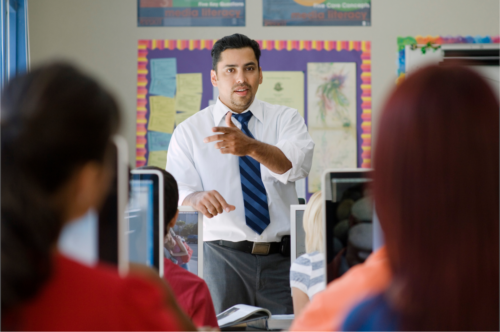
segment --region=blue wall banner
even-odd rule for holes
[[[245,0],[152,0],[137,0],[138,6],[138,26],[142,27],[145,26],[245,26]]]
[[[263,0],[263,25],[266,26],[371,26],[371,0]]]

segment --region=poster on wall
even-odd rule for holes
[[[263,0],[263,25],[266,26],[371,26],[371,0]]]
[[[273,40],[257,40],[261,50],[260,64],[263,71],[263,82],[258,90],[256,98],[274,104],[284,105],[296,109],[301,114],[316,145],[311,172],[305,182],[301,180],[296,185],[299,196],[307,198],[320,189],[319,177],[326,168],[371,168],[371,45],[369,41]],[[140,40],[138,46],[136,166],[152,165],[165,168],[170,139],[177,126],[200,110],[212,104],[218,97],[209,77],[212,64],[211,51],[216,40],[158,40]]]
[[[245,0],[162,0],[137,0],[138,27],[153,26],[245,26]]]
[[[308,184],[308,192],[314,192],[321,190],[321,176],[326,169],[333,168],[357,168],[357,131],[356,62],[326,63],[308,63],[307,74],[308,116],[307,120],[309,132],[315,144],[315,149]]]
[[[304,114],[304,73],[301,71],[263,71],[263,81],[258,90],[256,96],[257,99],[267,102],[271,104],[287,106],[296,109],[303,118]]]

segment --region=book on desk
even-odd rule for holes
[[[264,308],[240,304],[232,307],[217,315],[217,318],[219,326],[222,331],[229,330],[285,330],[289,328],[294,318],[294,315],[272,315],[270,311]]]

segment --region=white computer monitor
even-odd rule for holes
[[[291,227],[290,233],[291,237],[291,262],[293,263],[297,258],[306,253],[305,238],[305,232],[303,226],[303,218],[306,207],[307,206],[302,204],[300,205],[290,205]]]
[[[164,181],[163,174],[160,170],[148,169],[136,169],[131,171],[131,177],[130,181],[131,195],[128,208],[128,257],[131,262],[139,263],[155,267],[158,271],[160,276],[163,276],[164,270],[164,258],[163,254],[164,232]]]
[[[189,246],[194,250],[191,258],[187,264],[189,271],[197,275],[201,278],[203,278],[203,214],[191,207],[187,206],[178,206],[179,216],[173,230],[176,234],[182,237]]]

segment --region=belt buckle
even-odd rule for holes
[[[253,243],[252,252],[250,253],[257,255],[268,255],[269,253],[271,244],[269,243],[259,243],[255,242]]]

